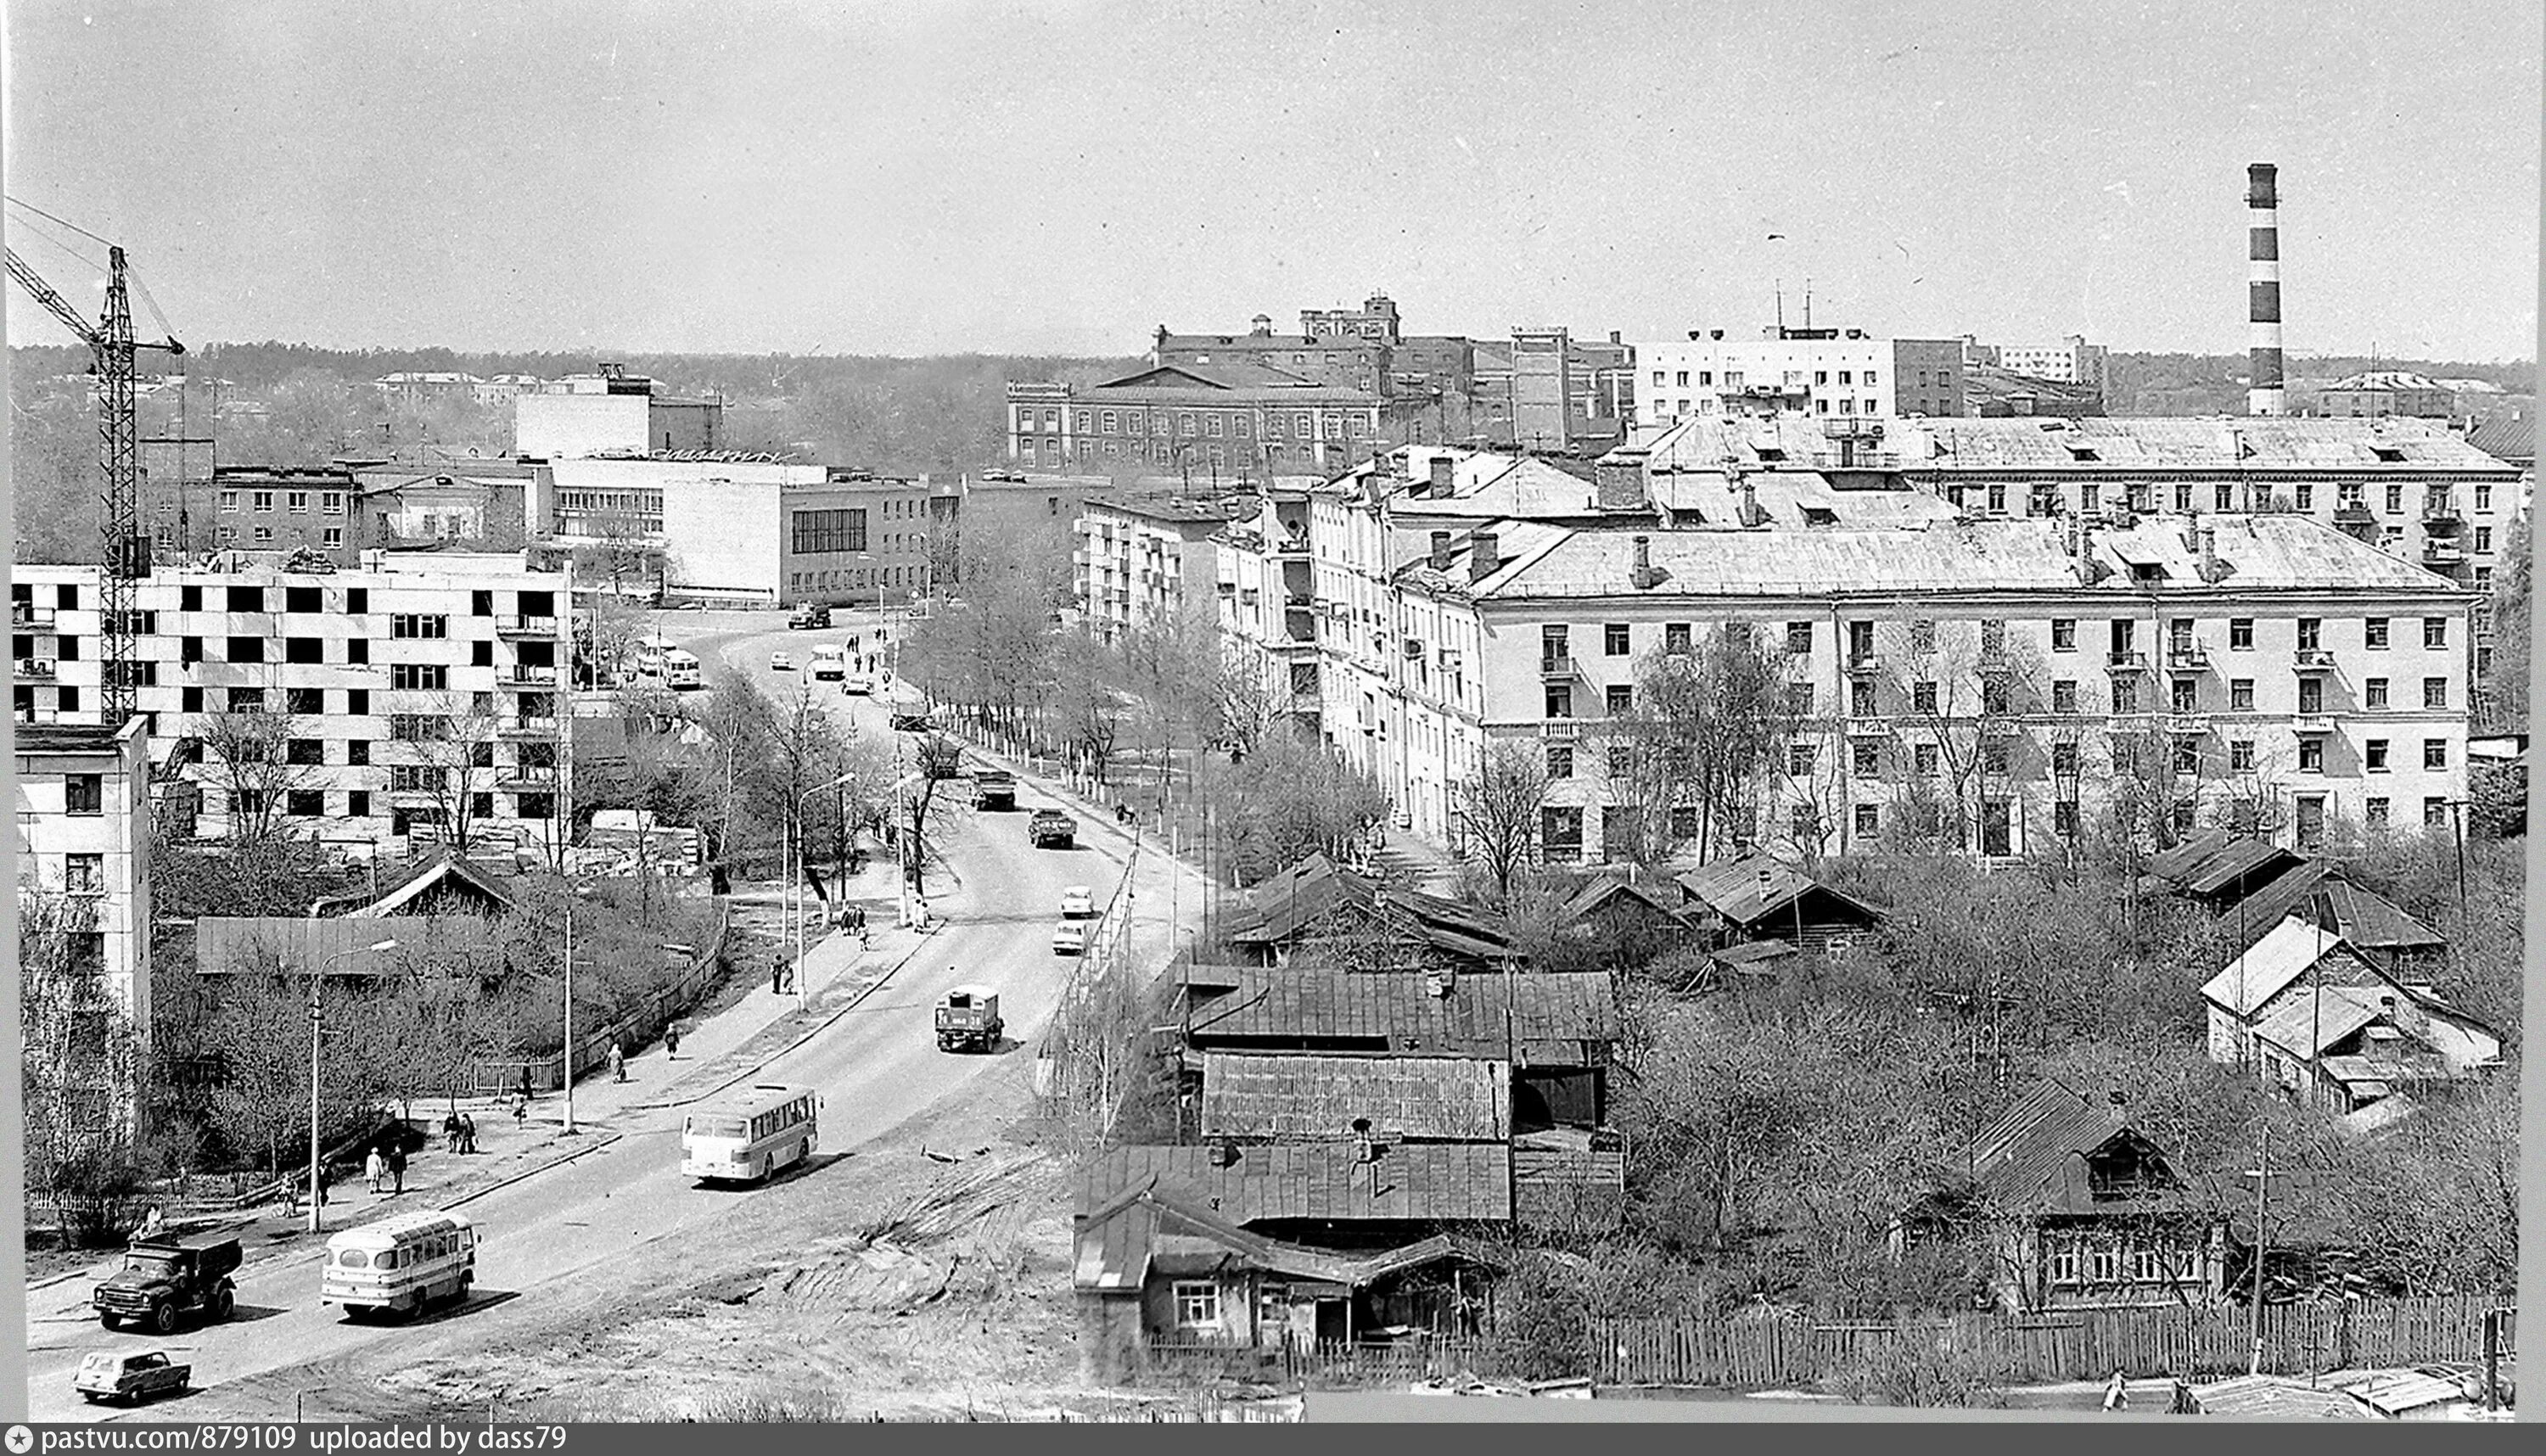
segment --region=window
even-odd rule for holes
[[[2135,680],[2127,678],[2115,678],[2111,684],[2111,711],[2115,714],[2127,715],[2138,711],[2138,685]]]
[[[2074,776],[2079,772],[2079,747],[2075,741],[2060,741],[2052,744],[2051,762],[2055,775]]]
[[[406,691],[444,691],[448,689],[448,666],[441,664],[396,663],[390,666],[391,689]]]
[[[1855,833],[1862,837],[1870,837],[1879,834],[1879,811],[1876,805],[1864,804],[1853,807]]]
[[[2422,620],[2423,646],[2427,649],[2444,649],[2447,645],[2447,622],[2445,618],[2427,617]]]
[[[294,738],[287,741],[285,762],[295,765],[320,765],[324,762],[322,740],[314,738]]]
[[[1173,1286],[1176,1323],[1181,1328],[1217,1328],[1220,1324],[1220,1290],[1216,1283],[1209,1281],[1176,1281]]]
[[[2178,714],[2191,714],[2197,712],[2197,682],[2189,678],[2178,678],[2171,683],[2171,710]]]
[[[1612,743],[1606,748],[1605,757],[1606,775],[1612,779],[1632,779],[1635,774],[1635,750],[1632,744]]]
[[[1612,656],[1626,655],[1631,652],[1631,630],[1628,624],[1606,624],[1603,629],[1604,654]]]
[[[2254,619],[2248,618],[2239,619],[2231,618],[2229,625],[2229,645],[2232,650],[2252,650],[2254,643]]]
[[[1570,860],[1578,858],[1581,852],[1583,828],[1583,809],[1576,807],[1552,807],[1542,808],[1541,837],[1542,851],[1551,858]]]
[[[286,690],[286,712],[297,715],[319,715],[324,713],[322,690],[317,689],[303,689],[296,688]]]
[[[2371,829],[2385,829],[2391,824],[2391,801],[2385,797],[2371,797],[2364,802],[2364,826]]]
[[[2440,797],[2428,797],[2423,800],[2422,821],[2425,827],[2445,827],[2448,823],[2448,800]]]
[[[2422,763],[2425,770],[2444,770],[2447,766],[2447,743],[2445,739],[2425,739],[2423,744]]]
[[[429,614],[400,614],[391,616],[391,639],[414,640],[445,640],[448,636],[448,621],[446,616]]]
[[[2003,513],[2006,508],[2006,490],[2004,484],[1994,482],[1988,485],[1986,493],[1987,509],[1993,513]]]
[[[2079,812],[2078,803],[2073,800],[2061,800],[2054,804],[2054,827],[2057,834],[2065,838],[2075,839],[2079,834]]]
[[[2075,651],[2077,646],[2077,619],[2053,619],[2051,623],[2051,644],[2054,651]]]
[[[348,715],[358,717],[369,716],[371,709],[370,704],[369,689],[357,689],[347,690],[345,711]]]
[[[2193,508],[2193,487],[2188,483],[2177,483],[2174,493],[2175,507],[2176,512],[2190,512]]]
[[[2324,741],[2320,735],[2303,735],[2298,742],[2297,764],[2299,771],[2307,773],[2323,773]]]
[[[2474,529],[2474,549],[2479,553],[2490,553],[2494,548],[2494,528],[2487,526],[2480,526]]]
[[[1814,636],[1812,624],[1808,622],[1788,623],[1786,641],[1787,651],[1794,655],[1808,655],[1812,652]]]
[[[99,815],[103,814],[103,775],[73,773],[64,776],[65,800],[65,813],[74,815]]]
[[[2321,715],[2324,711],[2322,682],[2313,678],[2299,682],[2298,713],[2304,716]]]
[[[352,766],[368,766],[371,761],[371,743],[367,740],[350,738],[347,742],[347,765]]]
[[[2053,710],[2056,714],[2073,715],[2079,711],[2078,681],[2070,679],[2060,679],[2053,682]]]
[[[1672,653],[1686,653],[1692,649],[1692,626],[1686,623],[1671,623],[1664,626],[1664,651]]]
[[[2423,709],[2430,711],[2444,711],[2448,708],[2447,695],[2448,683],[2446,677],[2426,677],[2423,681]]]
[[[2054,1247],[2050,1261],[2051,1269],[2050,1278],[2056,1284],[2076,1284],[2079,1282],[2079,1250],[2075,1242],[2063,1242]]]
[[[296,789],[285,792],[285,813],[288,816],[307,818],[321,817],[324,814],[323,791],[314,789]]]
[[[261,525],[253,528],[253,541],[259,545],[269,544],[273,539],[273,534],[270,528]]]
[[[104,855],[99,853],[74,853],[65,856],[63,888],[66,893],[72,895],[96,895],[104,893]]]
[[[1807,777],[1814,771],[1817,758],[1817,745],[1807,742],[1798,742],[1789,744],[1789,775],[1796,777]]]
[[[1610,685],[1604,689],[1604,712],[1611,717],[1625,716],[1633,710],[1633,688],[1629,685]]]
[[[2161,1249],[2145,1246],[2132,1248],[2130,1256],[2131,1279],[2136,1283],[2162,1282],[2166,1276]]]
[[[1935,652],[1936,637],[1936,626],[1933,620],[1919,618],[1911,623],[1911,650],[1915,653],[1927,654]]]
[[[2080,485],[2080,500],[2079,509],[2081,514],[2090,515],[2097,513],[2100,497],[2100,485],[2094,482],[2085,482]]]
[[[317,664],[323,662],[321,639],[313,638],[289,638],[284,642],[285,651],[284,660],[290,663]]]
[[[2363,680],[2363,706],[2367,709],[2386,709],[2389,705],[2389,679],[2382,677],[2371,677]]]
[[[2250,772],[2255,766],[2255,745],[2251,739],[2233,739],[2230,744],[2230,767],[2232,771]]]
[[[265,689],[252,687],[232,687],[227,692],[227,708],[230,713],[261,712],[266,706]]]
[[[470,642],[471,654],[470,662],[472,666],[483,667],[493,666],[493,642],[486,640],[478,640]]]
[[[1921,716],[1934,717],[1937,712],[1937,684],[1932,681],[1919,681],[1912,684],[1912,712]]]
[[[2364,647],[2373,650],[2385,650],[2390,646],[2389,618],[2371,618],[2364,621]]]
[[[2304,512],[2313,510],[2314,492],[2314,484],[2309,482],[2300,482],[2295,487],[2295,506],[2298,511]]]
[[[1545,717],[1551,720],[1566,720],[1573,717],[1572,694],[1570,684],[1547,684],[1544,697]]]
[[[2007,773],[2011,766],[2011,742],[2005,737],[1991,737],[1984,740],[1982,747],[1983,766],[1986,772],[2002,775]]]
[[[2389,740],[2382,738],[2374,738],[2363,741],[2364,770],[2371,773],[2384,773],[2389,771]]]
[[[2402,484],[2390,483],[2385,488],[2385,513],[2392,515],[2402,513],[2404,506],[2404,488]]]
[[[287,507],[289,514],[305,515],[309,510],[309,494],[305,491],[289,491],[287,495]]]
[[[2119,1249],[2113,1244],[2097,1244],[2089,1250],[2089,1281],[2096,1283],[2108,1283],[2116,1281],[2119,1275]]]
[[[1880,772],[1880,744],[1874,740],[1860,738],[1851,742],[1851,772],[1860,777],[1877,777]]]
[[[1918,743],[1913,746],[1913,772],[1919,777],[1935,777],[1939,771],[1940,757],[1938,747],[1935,743]]]
[[[2215,488],[2215,509],[2224,512],[2232,510],[2234,503],[2234,485],[2220,482]]]
[[[272,513],[275,505],[275,493],[269,490],[251,491],[252,510],[259,513]]]
[[[204,688],[196,685],[186,685],[181,690],[181,712],[190,713],[199,713],[204,711]]]
[[[791,547],[795,555],[863,553],[869,550],[868,529],[868,512],[866,508],[794,511],[791,517]]]
[[[1550,780],[1566,780],[1573,777],[1575,749],[1570,745],[1551,744],[1545,748],[1547,775]]]
[[[1849,711],[1852,716],[1864,718],[1877,716],[1878,712],[1875,683],[1858,679],[1849,683],[1850,701]]]
[[[1815,685],[1809,682],[1799,683],[1788,683],[1785,688],[1785,705],[1788,712],[1797,717],[1808,717],[1813,713],[1815,704]]]

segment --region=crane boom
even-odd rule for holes
[[[135,360],[136,347],[163,348],[175,355],[185,351],[173,338],[160,345],[137,346],[133,340],[126,253],[121,246],[111,245],[105,309],[98,323],[90,324],[13,250],[6,250],[6,272],[93,351],[97,382],[103,547],[99,584],[101,724],[120,730],[132,715],[138,674],[135,650],[134,581],[150,573],[150,541],[139,531]]]

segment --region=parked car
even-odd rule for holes
[[[230,1277],[243,1258],[240,1242],[235,1237],[159,1237],[131,1243],[120,1268],[92,1289],[92,1303],[105,1328],[118,1329],[130,1319],[163,1335],[176,1331],[181,1315],[199,1315],[210,1321],[228,1320],[235,1306],[235,1288]]]
[[[1056,810],[1041,810],[1034,814],[1029,823],[1030,843],[1037,848],[1054,847],[1066,849],[1073,847],[1075,822],[1068,814]]]
[[[792,654],[783,650],[772,652],[769,667],[775,671],[794,671],[795,664]]]
[[[953,986],[935,1012],[937,1044],[941,1051],[969,1050],[995,1051],[1003,1031],[996,992],[978,985]]]
[[[172,1363],[164,1351],[155,1350],[142,1352],[93,1351],[84,1356],[73,1379],[73,1388],[91,1404],[112,1401],[136,1403],[151,1396],[183,1394],[190,1386],[192,1365]]]
[[[1087,946],[1086,926],[1079,921],[1064,919],[1056,926],[1053,935],[1053,947],[1056,954],[1066,955],[1079,955],[1085,953]]]

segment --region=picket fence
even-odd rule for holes
[[[635,1007],[576,1040],[573,1069],[578,1077],[606,1062],[612,1044],[621,1043],[633,1050],[653,1040],[670,1024],[691,1011],[721,973],[730,925],[730,910],[721,910],[715,934],[683,976],[643,998]],[[474,1066],[471,1091],[477,1095],[498,1095],[520,1089],[526,1071],[534,1092],[555,1091],[563,1087],[562,1057],[553,1054],[543,1058],[481,1061]]]
[[[1598,1384],[1756,1389],[1808,1387],[1898,1341],[1914,1340],[1972,1353],[1995,1364],[2009,1383],[2096,1380],[2120,1371],[2133,1378],[2212,1378],[2245,1373],[2252,1360],[2253,1336],[2247,1310],[2224,1307],[2046,1312],[2023,1316],[1978,1314],[1893,1322],[1824,1322],[1793,1316],[1732,1320],[1593,1320],[1589,1331],[1592,1379]],[[2282,1374],[2482,1359],[2487,1314],[2504,1306],[2482,1296],[2287,1303],[2264,1307],[2262,1370]]]
[[[1280,1387],[1393,1385],[1485,1373],[1485,1346],[1471,1340],[1415,1340],[1388,1343],[1321,1341],[1315,1344],[1278,1347],[1199,1343],[1150,1342],[1141,1351],[1139,1373],[1143,1381],[1176,1385],[1214,1378],[1252,1381]]]

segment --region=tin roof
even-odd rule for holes
[[[1500,919],[1445,898],[1388,886],[1374,877],[1343,869],[1320,852],[1249,889],[1246,906],[1232,911],[1225,937],[1232,945],[1266,946],[1292,943],[1337,912],[1358,911],[1374,916],[1393,929],[1448,951],[1483,960],[1495,961],[1512,954],[1508,933]]]
[[[1506,1221],[1510,1215],[1510,1169],[1508,1145],[1477,1143],[1382,1145],[1375,1161],[1363,1164],[1357,1143],[1236,1146],[1227,1166],[1217,1165],[1215,1147],[1146,1145],[1113,1148],[1095,1155],[1080,1169],[1077,1208],[1094,1213],[1121,1193],[1150,1178],[1191,1191],[1213,1212],[1240,1227],[1270,1220],[1343,1222]]]
[[[1363,1132],[1390,1139],[1429,1141],[1498,1141],[1509,1137],[1509,1063],[1485,1059],[1209,1052],[1204,1059],[1202,1125],[1206,1137],[1348,1140]]]
[[[1799,898],[1816,891],[1871,918],[1880,920],[1884,912],[1869,903],[1827,886],[1761,852],[1691,869],[1675,877],[1688,896],[1729,920],[1745,927],[1792,906]]]
[[[2146,1144],[2130,1129],[2124,1107],[2107,1098],[2091,1099],[2047,1076],[1984,1128],[1968,1153],[1971,1175],[1989,1201],[2009,1211],[2076,1210],[2087,1205],[2084,1159],[2126,1137]]]
[[[2343,943],[2342,938],[2292,915],[2275,924],[2256,944],[2232,961],[2203,986],[2203,996],[2242,1018],[2251,1016]]]
[[[2503,472],[2505,465],[2435,422],[2328,418],[2088,416],[2079,419],[1936,417],[1848,421],[1860,445],[1885,457],[1899,470],[1949,476],[1958,472],[2021,471],[2029,473],[2109,475],[2168,471],[2352,471],[2407,475],[2437,470]],[[1730,460],[1746,468],[1781,463],[1759,453],[1761,444],[1795,465],[1827,465],[1838,449],[1831,420],[1785,413],[1766,420],[1721,416],[1690,417],[1637,435],[1633,448],[1648,451],[1655,466],[1719,471]]]
[[[1355,1290],[1393,1272],[1453,1255],[1450,1240],[1441,1235],[1380,1253],[1353,1256],[1271,1239],[1249,1232],[1214,1210],[1208,1198],[1150,1175],[1077,1219],[1074,1234],[1073,1287],[1080,1290],[1132,1292],[1145,1288],[1152,1262],[1161,1253],[1198,1243],[1235,1256],[1252,1268],[1335,1283]]]
[[[2250,1418],[2286,1418],[2377,1419],[2361,1402],[2338,1390],[2313,1388],[2303,1381],[2281,1376],[2248,1375],[2194,1388],[2193,1395],[2203,1413]]]
[[[2311,1063],[2325,1052],[2382,1017],[2381,998],[2395,998],[2396,992],[2382,988],[2331,985],[2307,989],[2265,1010],[2253,1023],[2253,1036]]]
[[[2194,835],[2150,859],[2147,872],[2153,878],[2195,895],[2209,897],[2235,887],[2274,861],[2296,862],[2300,856],[2263,838],[2215,828]]]
[[[2327,880],[2322,890],[2322,903],[2342,938],[2360,947],[2376,950],[2413,950],[2444,948],[2447,943],[2445,937],[2377,895],[2339,879]]]
[[[1442,994],[1434,994],[1440,983],[1422,971],[1369,973],[1285,969],[1240,970],[1229,987],[1198,990],[1187,1035],[1198,1048],[1241,1042],[1361,1043],[1402,1054],[1503,1057],[1516,1050],[1522,1066],[1579,1066],[1605,1059],[1605,1048],[1620,1036],[1615,982],[1600,973],[1473,973],[1452,975]]]

